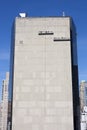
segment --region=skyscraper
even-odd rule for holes
[[[7,125],[8,111],[8,91],[9,77],[9,72],[6,72],[6,78],[7,79],[3,80],[2,85],[2,96],[1,109],[1,120],[0,118],[1,122],[1,124],[0,122],[1,126],[1,130],[7,130]]]
[[[81,111],[83,111],[84,107],[87,106],[87,81],[81,81],[80,86],[80,101],[81,107]]]
[[[72,18],[68,17],[28,17],[24,14],[20,14],[21,17],[17,17],[15,20],[13,29],[12,30],[12,42],[11,59],[10,86],[10,93],[9,100],[12,100],[12,111],[11,120],[12,118],[11,130],[68,130],[80,130],[79,113],[79,104],[78,81],[78,66],[77,61],[76,38],[76,33],[74,24]]]

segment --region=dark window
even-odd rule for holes
[[[37,34],[42,35],[52,35],[55,34],[51,31],[41,31]]]

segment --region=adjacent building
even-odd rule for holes
[[[83,112],[81,112],[81,130],[87,130],[87,106],[84,106],[83,108]]]
[[[0,102],[0,130],[1,130],[1,123],[2,111],[2,106]]]
[[[9,96],[9,100],[12,101],[11,125],[11,130],[68,130],[80,130],[79,105],[78,77],[77,51],[76,36],[76,32],[75,27],[73,21],[71,17],[26,17],[26,14],[20,14],[20,17],[17,17],[15,20],[12,31],[12,37],[11,60],[10,83]]]
[[[81,107],[81,111],[83,111],[84,107],[87,106],[87,81],[83,80],[82,82],[81,80],[80,87],[80,101]]]
[[[7,126],[8,112],[8,91],[9,77],[9,72],[7,72],[6,74],[6,78],[7,79],[3,80],[2,85],[2,95],[1,108],[1,120],[0,118],[1,122],[0,120],[1,124],[1,130],[7,130]]]

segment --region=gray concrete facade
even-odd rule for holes
[[[73,70],[73,66],[76,65],[77,67],[77,63],[74,59],[73,51],[71,47],[72,42],[71,35],[71,30],[73,26],[71,28],[71,21],[72,21],[70,17],[42,17],[34,18],[24,17],[26,18],[21,17],[17,17],[15,20],[14,42],[13,49],[14,47],[13,54],[13,60],[14,64],[12,64],[12,76],[13,74],[12,85],[13,90],[12,99],[12,130],[77,130],[74,123],[75,123],[74,118],[75,118],[74,114],[74,110],[73,87],[73,76],[72,72]],[[76,111],[78,110],[79,112],[79,103],[77,103],[76,106]],[[76,50],[75,46],[74,47]],[[73,64],[72,62],[73,59]]]
[[[7,130],[7,126],[8,114],[8,92],[9,78],[9,72],[6,72],[6,78],[7,79],[3,80],[2,85],[2,94],[1,107],[1,116],[0,120],[1,124],[1,130]]]
[[[80,86],[80,100],[81,108],[80,106],[82,113],[84,111],[84,107],[87,106],[87,81],[81,81]]]

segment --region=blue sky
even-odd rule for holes
[[[28,16],[62,16],[62,12],[64,11],[66,16],[72,16],[76,26],[77,32],[77,38],[78,56],[79,75],[79,81],[83,80],[87,80],[87,58],[86,60],[87,52],[87,15],[86,16],[87,8],[87,0],[7,0],[0,0],[0,96],[1,94],[2,89],[1,87],[2,81],[5,77],[5,74],[8,70],[9,72],[9,64],[10,54],[11,36],[11,30],[12,24],[16,16],[18,16],[20,12],[24,12],[28,13]]]

